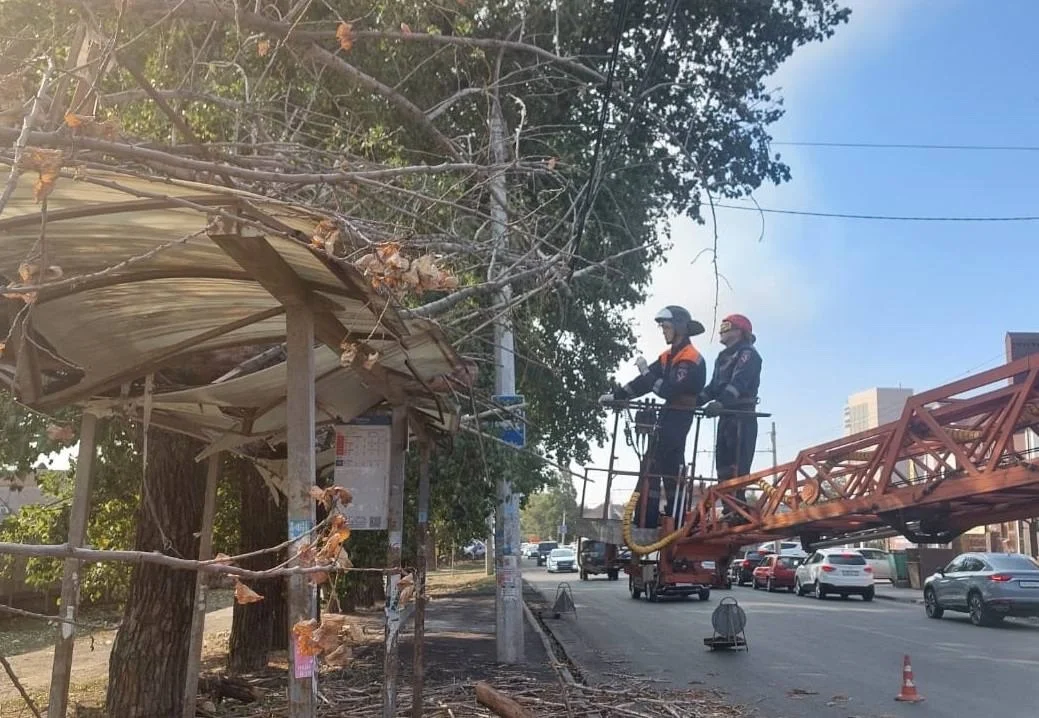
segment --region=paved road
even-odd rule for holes
[[[666,679],[678,687],[690,686],[723,690],[733,701],[754,706],[767,718],[882,718],[908,716],[923,718],[963,718],[970,716],[1001,718],[1035,718],[1039,700],[1039,625],[1025,621],[1009,621],[1000,628],[975,628],[964,615],[948,614],[940,622],[926,618],[922,606],[887,601],[831,598],[826,600],[740,588],[714,592],[706,605],[693,598],[655,604],[630,599],[625,579],[613,583],[599,577],[583,583],[575,575],[548,574],[526,561],[524,578],[551,598],[560,579],[570,581],[578,611],[576,623],[571,615],[547,624],[569,635],[568,649],[583,650],[601,673],[618,672]],[[733,595],[747,613],[749,652],[707,652],[701,640],[711,634],[710,615],[720,598]],[[921,704],[901,704],[892,700],[899,690],[903,655],[910,654],[918,688],[927,701]]]

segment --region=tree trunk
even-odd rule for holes
[[[265,597],[263,601],[243,605],[235,604],[229,647],[228,669],[233,673],[251,673],[267,668],[269,651],[287,648],[288,636],[285,579],[273,579],[264,582],[252,581],[249,586]],[[280,497],[280,504],[276,504],[268,487],[251,462],[236,458],[235,467],[241,498],[239,554],[254,551],[280,544],[287,539],[287,518],[285,497]],[[240,564],[244,569],[259,570],[273,567],[284,559],[283,554],[267,554],[243,560]]]
[[[348,573],[337,582],[338,594],[341,610],[347,614],[361,607],[368,607],[385,601],[385,589],[383,576],[375,573],[360,572]],[[358,531],[353,533],[345,546],[354,565],[358,567],[377,567],[386,565],[387,535],[385,531]]]
[[[106,707],[107,715],[123,718],[152,718],[181,715],[196,577],[192,571],[174,570],[152,564],[139,564],[133,570],[128,600],[109,661],[109,684]],[[153,429],[149,434],[148,458],[141,504],[138,509],[135,549],[145,551],[163,551],[175,556],[197,559],[198,541],[195,535],[201,526],[207,464],[193,458],[203,447],[196,439]]]

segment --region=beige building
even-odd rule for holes
[[[868,430],[896,420],[901,416],[905,403],[913,393],[913,389],[901,388],[886,388],[874,387],[849,396],[844,411],[844,435],[846,436]]]

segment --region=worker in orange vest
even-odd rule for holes
[[[671,305],[661,310],[655,318],[669,347],[650,365],[642,356],[636,361],[640,375],[624,386],[600,397],[600,403],[635,399],[652,391],[664,400],[662,414],[658,420],[654,451],[650,457],[646,512],[640,524],[643,528],[655,528],[659,525],[660,483],[657,477],[663,479],[668,515],[673,511],[678,474],[684,461],[686,439],[694,417],[693,409],[697,406],[697,398],[706,384],[706,362],[689,339],[704,332],[704,327],[683,307]]]

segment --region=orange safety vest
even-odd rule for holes
[[[660,354],[659,361],[662,367],[664,376],[668,376],[673,363],[685,362],[698,363],[702,361],[702,355],[690,344],[683,346],[673,357],[670,347]],[[668,401],[668,404],[681,407],[695,408],[697,401],[696,396],[680,396]]]
[[[701,359],[701,355],[691,344],[687,344],[679,350],[677,354],[672,358],[671,353],[671,347],[660,354],[659,360],[662,366],[665,367],[665,371],[670,368],[672,360],[675,362],[682,362],[686,361],[694,363],[698,363]]]

